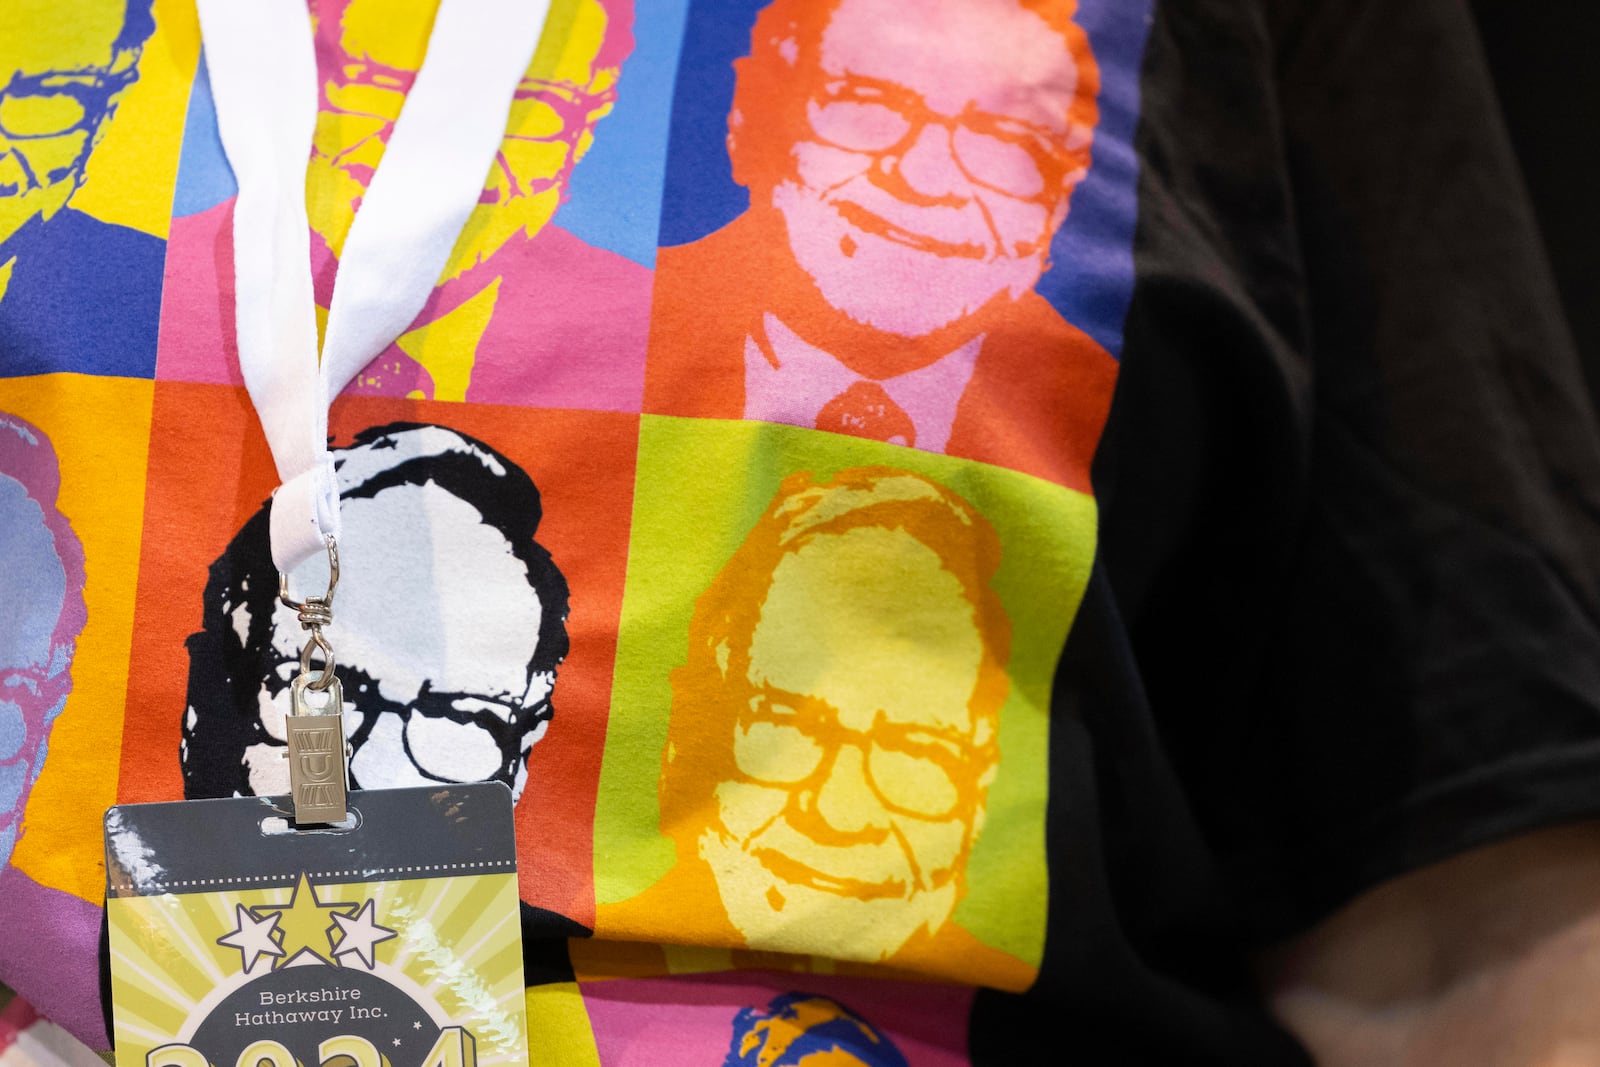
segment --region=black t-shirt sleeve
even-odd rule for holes
[[[1141,286],[1130,316],[1127,360],[1107,439],[1105,553],[1113,583],[1123,597],[1153,712],[1205,832],[1260,938],[1291,933],[1380,881],[1475,845],[1558,821],[1600,816],[1600,439],[1465,5],[1448,0],[1269,0],[1243,34],[1237,64],[1254,64],[1270,94],[1235,106],[1197,89],[1183,114],[1160,99],[1203,80],[1187,70],[1148,79],[1142,209],[1169,210],[1207,242],[1166,234],[1148,211],[1141,217]],[[1190,57],[1205,43],[1204,15],[1166,20]],[[1241,151],[1206,154],[1205,141],[1272,122]]]
[[[1255,759],[1277,767],[1269,782],[1280,804],[1272,850],[1291,860],[1285,886],[1303,909],[1318,910],[1367,884],[1492,838],[1563,819],[1600,814],[1600,455],[1588,399],[1464,4],[1440,0],[1403,4],[1342,0],[1298,6],[1280,29],[1278,56],[1285,149],[1307,287],[1313,379],[1308,499],[1258,706]]]

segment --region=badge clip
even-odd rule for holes
[[[291,793],[295,824],[322,824],[342,822],[346,817],[349,752],[342,725],[343,689],[336,675],[333,652],[321,629],[332,622],[332,600],[339,578],[339,560],[336,543],[331,537],[327,541],[330,572],[327,592],[299,603],[289,595],[287,574],[280,574],[280,600],[298,613],[298,619],[310,635],[300,655],[300,673],[291,684],[291,712],[285,721],[288,749]],[[319,652],[323,660],[321,671],[313,674],[312,652]],[[319,693],[324,701],[320,708],[314,707],[308,693]]]
[[[323,692],[327,702],[321,710],[311,708],[307,690],[314,691],[314,676],[304,672],[291,683],[291,714],[285,719],[294,820],[297,824],[311,823],[324,824],[341,822],[347,817],[347,749],[342,720],[342,685],[335,677]]]

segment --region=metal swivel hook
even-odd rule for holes
[[[311,675],[313,651],[321,655],[322,665],[320,673],[306,684],[316,692],[325,692],[334,682],[335,659],[332,647],[321,631],[333,621],[332,604],[340,574],[339,557],[336,541],[330,537],[326,540],[330,570],[327,589],[324,594],[298,602],[290,596],[288,574],[280,572],[279,596],[282,602],[297,613],[298,622],[311,634],[300,655],[300,666],[302,675]]]

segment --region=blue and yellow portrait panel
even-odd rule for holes
[[[0,36],[0,131],[6,150],[0,154],[0,375],[10,376],[61,371],[144,378],[154,375],[165,248],[184,115],[199,44],[193,5],[174,0],[73,0],[69,3],[24,0],[21,12],[9,8],[6,21],[30,29]]]

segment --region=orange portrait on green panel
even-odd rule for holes
[[[812,933],[795,916],[828,923],[867,958],[888,960],[914,939],[946,936],[947,922],[964,890],[965,863],[983,822],[985,791],[997,765],[997,716],[1006,694],[1009,621],[989,585],[1001,552],[994,529],[961,498],[920,476],[887,468],[857,468],[820,482],[805,474],[792,475],[694,610],[687,664],[673,672],[673,710],[661,777],[662,822],[683,855],[697,856],[710,872],[729,922],[747,943],[781,951],[806,951]],[[913,641],[898,640],[912,626],[919,630]]]
[[[903,449],[779,426],[646,419],[630,564],[648,568],[658,553],[678,563],[671,578],[630,579],[597,825],[598,937],[665,943],[664,965],[673,970],[717,966],[716,953],[670,946],[716,946],[723,965],[885,968],[1019,989],[1032,983],[1042,942],[1044,767],[1050,676],[1092,553],[1092,499],[1027,476]],[[1038,518],[1087,533],[1088,540],[1039,558]],[[707,457],[704,465],[673,479],[668,444]],[[692,543],[670,526],[683,514],[702,516]],[[650,772],[657,782],[653,808],[640,803],[638,780]],[[657,752],[650,765],[629,751]]]

